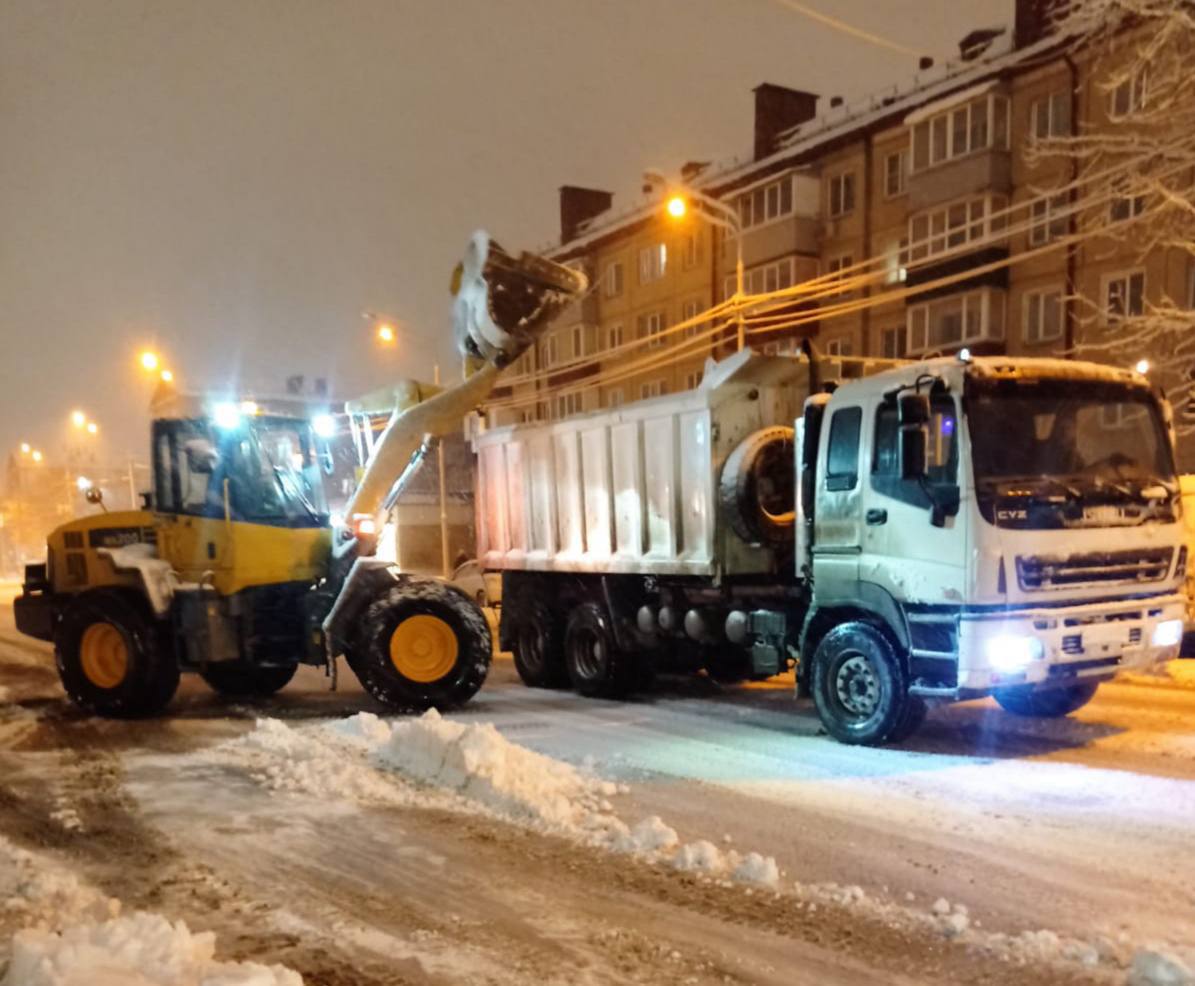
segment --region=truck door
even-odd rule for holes
[[[961,513],[939,516],[940,527],[933,522],[933,502],[945,503],[959,498],[958,408],[954,397],[942,390],[932,394],[926,476],[921,480],[900,477],[898,409],[895,400],[880,400],[871,410],[871,421],[865,424],[871,435],[867,478],[862,491],[863,519],[861,578],[884,587],[898,603],[958,604],[963,598],[966,549]]]
[[[825,465],[820,471],[816,501],[813,556],[819,595],[829,598],[853,594],[854,584],[858,577],[859,557],[862,549],[861,534],[862,512],[860,462],[863,409],[861,405],[831,405],[827,423],[823,424],[822,453],[819,460]]]

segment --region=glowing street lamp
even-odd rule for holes
[[[139,357],[139,361],[142,368],[148,372],[156,372],[159,368],[160,364],[160,360],[158,355],[152,351],[146,350],[141,353]]]
[[[1136,372],[1144,375],[1149,372],[1151,365],[1149,360],[1142,358],[1135,365]]]
[[[43,454],[40,450],[34,449],[31,454],[33,461],[39,463],[43,461]]]
[[[685,216],[687,209],[687,204],[685,199],[681,196],[677,195],[669,199],[667,203],[667,210],[670,216],[679,219]]]
[[[376,330],[376,334],[379,341],[384,344],[389,345],[393,344],[396,340],[396,333],[394,327],[388,323],[383,322],[379,324]]]
[[[80,429],[86,425],[86,416],[82,410],[74,410],[71,414],[71,420],[74,427]]]
[[[32,450],[31,445],[27,442],[22,442],[20,445],[20,450],[23,455],[29,455]]]
[[[174,379],[174,374],[168,369],[163,369],[160,373],[160,378],[163,383],[172,383]]]
[[[93,421],[89,421],[86,425],[86,431],[91,435],[96,435],[98,432],[98,427],[97,423]]]

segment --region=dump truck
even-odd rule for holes
[[[812,697],[825,731],[844,743],[873,745],[900,740],[919,728],[928,704],[993,695],[1004,708],[1019,715],[1053,717],[1076,711],[1115,673],[1173,658],[1183,635],[1185,552],[1169,409],[1141,374],[1083,362],[962,356],[891,365],[836,385],[822,383],[823,363],[809,347],[801,358],[767,357],[746,350],[708,367],[697,389],[554,421],[476,429],[479,560],[502,580],[501,640],[528,686],[571,687],[588,696],[621,695],[641,685],[657,668],[696,667],[722,679],[767,678],[794,666],[797,694]]]
[[[332,525],[322,481],[334,469],[330,441],[336,422],[330,415],[298,416],[286,405],[216,396],[166,399],[158,405],[172,410],[152,422],[151,451],[154,484],[142,510],[97,513],[62,525],[48,535],[47,562],[27,566],[22,594],[13,603],[19,631],[54,644],[58,672],[68,696],[86,711],[107,716],[150,715],[163,709],[175,693],[181,672],[196,672],[219,693],[263,697],[285,686],[301,663],[324,667],[334,676],[341,654],[369,692],[390,708],[448,707],[468,700],[484,682],[492,650],[489,625],[474,599],[447,581],[413,575],[377,555],[378,539],[390,508],[437,436],[458,432],[466,415],[488,395],[500,373],[530,345],[558,313],[587,286],[583,275],[532,254],[510,255],[483,233],[476,233],[454,275],[453,325],[458,346],[475,371],[461,382],[394,413],[371,451],[340,525]]]

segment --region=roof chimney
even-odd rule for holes
[[[559,187],[560,228],[562,245],[574,239],[581,224],[608,210],[612,206],[613,193],[605,191],[568,185]]]
[[[1032,45],[1054,31],[1058,23],[1068,12],[1072,5],[1071,0],[1016,0],[1015,9],[1014,44],[1017,49]]]
[[[753,90],[755,98],[754,137],[754,159],[758,160],[778,150],[778,139],[781,134],[813,118],[816,114],[818,95],[769,83],[763,83]]]
[[[973,30],[961,39],[958,44],[961,57],[963,61],[972,61],[978,58],[986,52],[997,38],[1004,34],[1006,28],[1000,27],[998,28],[982,28]]]
[[[682,166],[680,171],[682,182],[687,183],[691,182],[709,167],[710,161],[688,161]]]

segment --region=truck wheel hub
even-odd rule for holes
[[[871,715],[875,710],[879,697],[879,683],[869,660],[862,655],[853,655],[841,663],[836,676],[835,687],[838,699],[844,708],[851,713],[863,717]]]
[[[129,662],[128,646],[122,633],[112,624],[105,622],[96,622],[87,627],[80,642],[80,662],[84,674],[94,686],[104,689],[112,689],[120,685],[127,675]]]
[[[434,682],[449,674],[456,663],[458,652],[456,636],[449,624],[435,616],[421,614],[409,617],[399,623],[392,633],[389,646],[390,658],[396,670],[405,678],[420,683]]]

